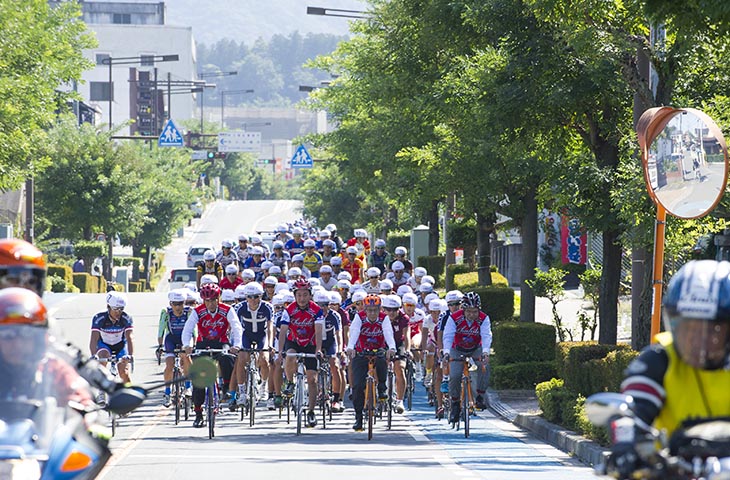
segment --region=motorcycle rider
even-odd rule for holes
[[[685,420],[730,416],[730,402],[728,396],[730,385],[730,282],[730,262],[710,260],[689,261],[673,277],[664,296],[663,315],[666,330],[655,337],[656,343],[645,348],[626,370],[626,377],[621,386],[621,392],[633,396],[635,406],[634,411],[638,418],[660,430],[665,430],[669,437]],[[644,441],[651,443],[639,430],[620,428],[628,419],[619,419],[611,423],[614,445],[607,466],[621,478],[628,478],[642,464],[636,448]]]

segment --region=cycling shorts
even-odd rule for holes
[[[173,352],[176,349],[182,349],[182,343],[181,336],[169,333],[164,337],[164,344],[165,358],[171,358],[175,356]]]
[[[297,343],[287,339],[284,345],[283,351],[286,352],[292,350],[297,353],[309,353],[313,354],[316,353],[316,344],[309,344],[305,346],[301,346]],[[312,371],[316,371],[318,367],[316,358],[304,358],[304,363],[306,370]]]
[[[328,356],[334,356],[336,352],[336,345],[335,338],[333,337],[327,337],[323,342],[322,349],[323,353]]]
[[[253,348],[252,345],[256,343],[256,348],[262,349],[266,347],[266,334],[265,330],[260,332],[254,333],[244,332],[242,339],[242,348],[248,349]]]
[[[125,340],[114,345],[109,345],[99,339],[97,343],[97,355],[99,350],[105,350],[109,352],[111,357],[112,356],[118,359],[128,355],[127,344]]]

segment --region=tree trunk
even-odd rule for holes
[[[641,281],[637,281],[636,287],[640,292],[636,317],[632,317],[632,348],[636,350],[640,350],[651,343],[651,329],[652,309],[653,287],[653,256],[645,249],[644,274]]]
[[[429,256],[434,256],[438,255],[439,239],[439,214],[438,209],[439,201],[434,200],[428,214],[429,236]]]
[[[618,324],[618,298],[620,282],[622,249],[618,238],[619,232],[615,230],[608,230],[603,232],[603,264],[601,280],[601,294],[599,298],[599,344],[616,344]]]
[[[478,212],[476,217],[477,225],[477,242],[478,258],[477,262],[478,280],[479,285],[487,286],[492,284],[490,268],[491,264],[491,249],[490,236],[494,228],[494,215],[485,216]]]
[[[108,241],[108,261],[104,268],[104,276],[109,282],[113,281],[112,275],[113,271],[113,256],[114,234],[109,234]]]
[[[145,253],[142,258],[143,258],[143,277],[146,281],[148,289],[149,288],[150,278],[150,270],[151,252],[151,248],[149,245],[145,245]]]
[[[523,198],[523,202],[525,211],[525,216],[522,221],[521,279],[520,284],[521,293],[520,308],[520,321],[525,322],[535,322],[535,296],[531,288],[527,285],[526,281],[534,279],[537,262],[537,240],[538,230],[537,189],[534,185],[530,189]]]
[[[448,223],[451,218],[455,200],[455,196],[451,194],[447,196],[446,203],[446,211],[443,228],[444,230],[445,252],[445,269],[448,273],[448,266],[455,264],[455,255],[453,243],[451,239],[451,232],[449,228]],[[451,279],[449,275],[445,274],[445,289],[448,291],[453,288]]]

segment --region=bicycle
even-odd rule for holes
[[[112,376],[116,378],[119,374],[117,365],[121,360],[123,358],[129,358],[129,356],[125,356],[121,358],[117,358],[115,355],[105,358],[101,358],[95,355],[94,354],[91,358],[96,360],[103,364],[109,364],[109,371]],[[117,428],[118,418],[122,416],[115,414],[110,411],[109,414],[111,422],[111,437],[115,436],[116,430]],[[106,399],[106,394],[102,393],[103,394]],[[126,417],[128,415],[122,415]]]
[[[203,407],[206,414],[206,419],[208,426],[208,438],[211,439],[215,436],[215,420],[220,404],[219,386],[217,381],[214,381],[212,386],[205,386],[205,401]],[[192,357],[207,356],[235,356],[228,353],[228,348],[224,349],[196,349],[190,356]]]
[[[460,416],[453,425],[457,431],[460,429],[460,419],[464,421],[464,432],[465,438],[469,438],[470,432],[470,416],[475,415],[475,404],[471,387],[471,381],[470,369],[472,358],[466,354],[458,354],[458,360],[463,362],[463,368],[461,382],[460,404],[461,410]]]
[[[249,417],[249,426],[253,428],[255,421],[255,412],[257,400],[257,378],[259,374],[257,365],[258,359],[258,353],[265,351],[264,349],[252,348],[242,349],[240,351],[250,354],[248,363],[246,368],[247,376],[246,384],[247,386],[247,395],[244,404],[241,409],[240,419],[242,422],[247,414]]]
[[[406,388],[405,393],[407,409],[410,411],[412,410],[412,402],[413,394],[415,390],[416,381],[415,376],[415,365],[411,356],[406,357],[405,374]],[[420,349],[413,349],[410,351],[420,351]]]
[[[387,388],[387,400],[383,406],[387,412],[387,430],[391,430],[392,425],[393,409],[394,409],[393,400],[395,394],[394,383],[394,376],[395,378],[393,363],[401,358],[396,356],[391,359],[388,363],[387,378],[386,382]]]
[[[320,363],[318,371],[318,386],[319,390],[318,397],[318,401],[322,415],[322,423],[323,429],[326,429],[326,424],[328,415],[331,423],[332,419],[332,398],[331,391],[332,376],[329,362],[325,360]]]
[[[171,352],[176,356],[174,358],[172,392],[172,401],[175,406],[175,425],[178,425],[180,421],[180,414],[182,409],[185,421],[189,420],[189,413],[190,407],[188,398],[185,392],[185,388],[184,383],[186,378],[182,368],[182,364],[180,355],[185,351],[181,349],[175,349]]]
[[[304,353],[293,353],[289,354],[285,353],[284,356],[291,355],[297,359],[297,370],[295,380],[295,386],[293,398],[293,404],[291,400],[288,402],[292,407],[296,415],[297,420],[296,435],[301,435],[301,428],[306,406],[305,406],[308,401],[307,390],[304,388],[306,372],[304,361],[307,358],[318,358],[316,354]],[[287,395],[286,396],[291,399],[291,396]]]
[[[383,358],[385,354],[384,350],[366,351],[358,352],[357,356],[365,357],[368,361],[368,370],[366,379],[364,409],[364,413],[367,415],[368,429],[368,440],[371,440],[373,435],[373,427],[376,421],[376,417],[378,402],[376,388],[377,385],[376,362],[378,358]]]

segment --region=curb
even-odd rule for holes
[[[573,456],[585,464],[594,467],[604,462],[609,451],[596,443],[583,437],[576,433],[549,422],[537,415],[531,415],[520,413],[500,401],[499,396],[496,392],[488,391],[489,408],[500,417],[530,432],[540,440],[545,442],[560,450]]]

